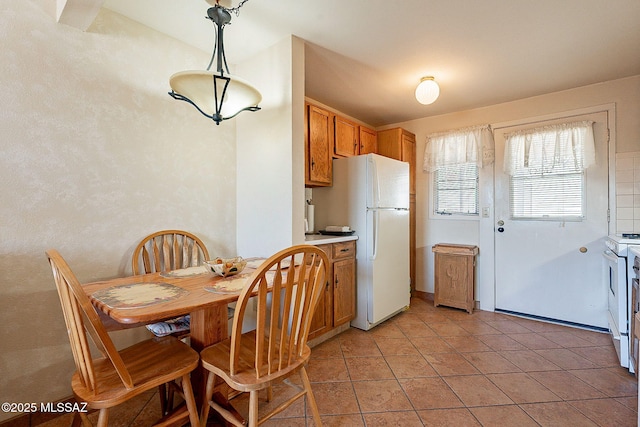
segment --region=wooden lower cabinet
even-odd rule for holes
[[[356,275],[355,240],[337,243],[318,245],[328,256],[330,263],[327,274],[327,285],[316,310],[312,323],[309,335],[309,340],[316,338],[353,319],[355,315],[356,292],[355,279]]]
[[[438,244],[433,247],[435,265],[434,296],[434,306],[442,305],[456,308],[460,308],[472,313],[474,307],[475,273],[476,257],[478,250],[477,246],[449,244]]]

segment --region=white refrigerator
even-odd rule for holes
[[[373,154],[337,159],[333,160],[333,187],[313,189],[313,200],[316,206],[316,223],[318,230],[330,225],[348,225],[357,233],[356,270],[357,291],[356,316],[350,324],[359,329],[368,330],[407,308],[410,302],[409,241],[409,167],[408,163]]]

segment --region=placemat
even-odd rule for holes
[[[180,287],[164,282],[142,282],[116,286],[94,292],[91,296],[112,308],[137,308],[165,302],[178,298],[189,293],[189,291]]]
[[[208,285],[203,288],[206,290],[215,293],[240,293],[247,283],[247,280],[252,274],[239,274],[241,275],[232,276],[218,281],[213,285]],[[273,283],[273,279],[276,273],[268,270],[265,274],[269,288]],[[286,280],[286,274],[283,274],[283,280]]]
[[[160,273],[160,276],[169,278],[186,277],[192,277],[194,276],[208,273],[207,267],[203,265],[204,266],[198,266],[190,267],[168,271]]]

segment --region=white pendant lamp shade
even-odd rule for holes
[[[439,86],[435,81],[433,77],[425,77],[421,79],[421,81],[415,91],[415,96],[418,102],[422,104],[427,105],[433,103],[439,96],[440,91]]]
[[[262,99],[261,93],[249,83],[243,79],[233,75],[205,70],[194,70],[175,73],[170,78],[170,86],[173,92],[189,100],[204,114],[209,117],[218,117],[222,121],[233,117],[243,111],[252,110],[258,106]],[[225,92],[226,79],[230,80]],[[217,113],[216,105],[220,106],[221,110]]]
[[[237,15],[241,6],[249,0],[242,0],[236,8],[226,8],[220,5],[218,0],[206,0],[214,6],[207,10],[207,18],[214,24],[216,37],[211,60],[206,70],[192,70],[175,73],[170,78],[170,86],[172,90],[169,94],[172,98],[190,103],[201,113],[214,121],[218,125],[223,121],[234,117],[242,111],[258,111],[262,97],[258,90],[246,81],[229,73],[224,49],[223,32],[225,26],[231,22],[231,12]],[[211,70],[215,60],[215,71]]]

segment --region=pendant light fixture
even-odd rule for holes
[[[435,80],[433,76],[427,76],[422,78],[420,82],[415,91],[415,96],[418,101],[422,104],[427,105],[433,103],[439,96],[440,91],[439,86]]]
[[[216,0],[215,4],[207,12],[207,18],[213,22],[216,34],[211,60],[206,70],[198,70],[184,71],[173,74],[170,78],[171,96],[175,99],[185,101],[193,105],[196,109],[219,125],[221,121],[232,118],[243,111],[258,111],[262,97],[259,91],[246,81],[229,73],[224,48],[223,33],[225,25],[229,24],[231,20],[231,12],[235,12],[237,17],[239,9],[249,0],[242,0],[236,8],[225,8]],[[210,69],[215,61],[215,70]]]

